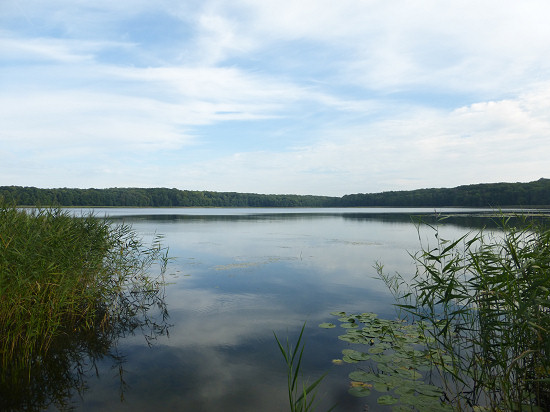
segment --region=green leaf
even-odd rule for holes
[[[332,323],[322,323],[318,325],[320,326],[318,327],[327,329],[334,328],[337,326]]]
[[[390,395],[382,395],[384,396],[380,396],[377,400],[377,403],[381,405],[392,405],[398,402],[400,400]]]
[[[346,356],[357,361],[362,361],[370,359],[370,358],[369,354],[350,349],[345,349],[341,352]]]
[[[344,312],[331,312],[330,315],[335,316],[339,316],[341,317],[346,315],[346,313]]]
[[[353,372],[352,372],[348,375],[351,380],[361,382],[373,382],[378,380],[377,376],[372,373],[370,373],[362,371],[355,371]]]
[[[362,397],[369,396],[371,392],[370,389],[369,389],[365,387],[353,387],[348,390],[348,393],[356,397]]]
[[[377,382],[373,384],[373,388],[377,391],[380,392],[387,392],[391,389],[390,388],[387,384],[381,382]]]
[[[396,405],[392,406],[392,412],[410,412],[414,410],[414,409],[412,406],[399,404],[400,405]]]
[[[346,355],[344,355],[342,359],[344,362],[349,363],[358,363],[359,361]]]

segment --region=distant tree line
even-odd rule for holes
[[[248,193],[201,191],[193,191],[163,188],[125,188],[89,189],[67,188],[43,189],[33,187],[3,186],[0,190],[0,197],[22,206],[50,205],[67,206],[81,206],[172,207],[327,207],[336,206],[339,199],[325,196],[279,195],[271,195]]]
[[[442,207],[447,206],[470,207],[538,206],[550,206],[550,179],[540,179],[529,183],[502,183],[469,185],[452,188],[436,188],[407,191],[394,191],[365,194],[352,194],[341,197],[302,195],[282,195],[227,192],[196,191],[162,188],[127,188],[89,189],[67,188],[43,189],[32,187],[10,186],[0,186],[0,198],[21,206],[63,206],[176,207],[397,207]]]
[[[466,207],[490,207],[519,206],[550,206],[550,179],[542,179],[527,183],[501,183],[466,185],[453,188],[435,188],[406,191],[393,191],[370,194],[358,194],[346,195],[341,198],[340,206],[345,207],[351,206],[356,207],[360,206],[369,207],[377,206],[381,207],[388,206],[399,207],[403,206],[412,207],[443,207],[447,206]]]

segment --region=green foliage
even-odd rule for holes
[[[19,205],[30,205],[86,206],[151,207],[327,207],[338,206],[338,198],[323,196],[273,195],[246,193],[199,191],[193,191],[163,188],[125,188],[91,189],[62,188],[58,189],[39,189],[32,187],[5,186],[0,188],[0,196]]]
[[[537,206],[550,205],[550,178],[527,183],[502,183],[469,185],[452,188],[436,188],[407,191],[394,191],[378,193],[362,193],[346,195],[342,197],[288,195],[200,191],[193,191],[163,188],[132,188],[82,189],[71,188],[41,189],[33,187],[6,186],[0,187],[0,196],[19,205],[97,206],[168,207],[366,207],[378,206],[421,207],[463,206],[476,207]]]
[[[422,250],[413,256],[418,271],[409,284],[398,275],[389,276],[383,273],[383,267],[378,265],[378,273],[401,303],[397,306],[425,326],[428,348],[433,355],[432,362],[440,374],[447,398],[457,410],[469,410],[474,407],[480,410],[549,410],[550,400],[550,229],[526,223],[520,228],[510,226],[504,220],[501,232],[468,234],[454,242],[441,238],[439,231],[433,226],[435,245],[422,245]]]
[[[158,264],[162,274],[167,265],[166,249],[162,249],[159,238],[149,247],[144,246],[130,227],[124,225],[114,226],[92,216],[74,217],[57,209],[38,209],[22,211],[12,206],[0,203],[0,354],[1,380],[18,380],[31,373],[31,369],[44,362],[53,346],[64,336],[85,334],[92,330],[110,330],[121,327],[120,321],[131,322],[143,308],[144,300],[156,293],[163,282],[161,278],[151,278],[149,272],[151,265]]]
[[[339,317],[340,324],[347,332],[338,339],[357,345],[364,345],[362,350],[344,349],[342,361],[351,364],[367,364],[359,370],[350,373],[350,394],[359,397],[370,396],[377,393],[377,403],[384,405],[395,405],[391,408],[396,411],[406,410],[411,411],[450,411],[453,407],[442,401],[444,394],[442,388],[423,381],[424,375],[432,370],[433,354],[428,348],[422,324],[408,324],[399,320],[379,319],[375,313],[349,314],[342,312],[335,312],[331,314]]]
[[[398,191],[364,194],[355,194],[343,196],[340,203],[341,207],[356,206],[368,207],[377,206],[424,207],[463,206],[476,207],[533,206],[550,206],[550,179],[540,179],[534,182],[524,183],[502,183],[467,185],[450,188],[440,188],[420,189],[409,191]]]
[[[304,381],[300,387],[299,382],[304,346],[301,342],[306,325],[304,323],[296,343],[293,348],[287,337],[285,347],[274,333],[274,335],[279,348],[285,360],[287,368],[287,383],[290,408],[290,412],[305,412],[314,410],[317,388],[327,374],[322,376],[309,385]]]

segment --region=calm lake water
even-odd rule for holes
[[[376,404],[376,395],[366,398],[355,398],[348,394],[348,375],[357,365],[332,365],[332,359],[341,358],[341,350],[352,345],[337,338],[346,331],[340,328],[327,330],[317,327],[322,322],[336,322],[330,311],[375,312],[381,317],[394,318],[393,300],[383,283],[375,278],[374,263],[382,262],[388,273],[399,272],[405,276],[411,276],[415,270],[408,252],[415,252],[419,248],[419,233],[410,215],[433,214],[434,209],[94,209],[98,218],[107,215],[116,222],[129,223],[147,242],[160,233],[173,259],[169,266],[164,301],[169,315],[167,334],[160,334],[148,344],[146,327],[120,337],[107,356],[100,356],[82,365],[81,394],[74,388],[68,403],[80,411],[288,411],[285,365],[274,338],[274,332],[281,338],[295,339],[306,321],[304,375],[316,378],[325,372],[329,373],[320,390],[319,410],[325,410],[336,402],[338,411],[363,411],[368,403],[372,410],[384,410]],[[488,223],[489,219],[467,217],[468,209],[446,209],[441,212],[460,212],[463,216],[446,220],[442,228],[443,237],[458,238],[467,231]],[[434,233],[424,228],[419,231],[423,241],[435,242]]]

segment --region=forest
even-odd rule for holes
[[[389,191],[377,193],[361,193],[345,195],[341,197],[285,194],[265,194],[183,190],[172,188],[108,188],[104,189],[56,188],[48,189],[32,187],[10,186],[0,186],[0,198],[19,206],[41,206],[152,207],[490,207],[494,208],[516,206],[550,206],[550,179],[542,178],[528,183],[490,183],[467,185],[450,188],[431,188],[403,191]]]

